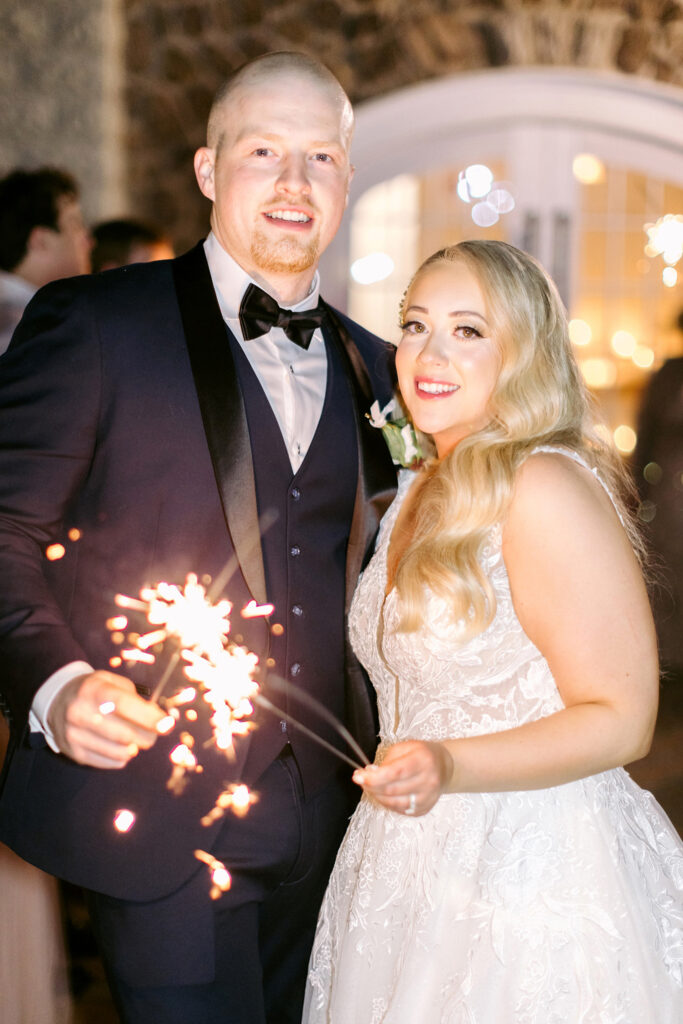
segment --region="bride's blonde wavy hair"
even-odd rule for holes
[[[528,455],[540,445],[560,446],[579,453],[600,475],[612,493],[636,554],[642,560],[643,546],[625,500],[632,492],[627,474],[607,432],[597,429],[600,422],[574,359],[564,307],[552,281],[533,258],[505,242],[473,239],[445,248],[425,260],[411,280],[402,303],[402,318],[413,283],[435,264],[463,264],[475,276],[483,292],[492,333],[499,350],[499,375],[489,402],[490,423],[460,441],[445,457],[427,462],[413,488],[410,501],[393,534],[389,554],[389,582],[397,588],[402,601],[401,630],[416,631],[425,619],[426,588],[445,599],[463,625],[463,641],[483,631],[495,616],[496,602],[491,584],[479,562],[492,527],[504,520],[513,492],[516,473]]]

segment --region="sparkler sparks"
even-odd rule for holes
[[[117,606],[128,611],[143,613],[153,629],[142,633],[130,632],[126,638],[120,632],[129,625],[126,616],[114,616],[107,621],[113,640],[123,642],[127,639],[129,646],[120,651],[120,657],[124,662],[155,664],[158,651],[170,640],[176,641],[177,649],[170,659],[151,699],[161,699],[169,714],[159,723],[158,732],[167,734],[177,724],[182,707],[189,722],[198,718],[196,709],[188,707],[201,696],[213,711],[210,719],[213,745],[229,757],[234,756],[233,737],[250,731],[251,723],[244,720],[254,711],[251,699],[259,689],[253,678],[258,662],[257,656],[229,640],[231,603],[224,599],[212,604],[196,575],[190,574],[183,587],[162,582],[153,587],[144,587],[138,598],[118,594],[115,599]],[[166,785],[173,793],[181,793],[187,784],[189,773],[200,773],[203,769],[194,750],[194,736],[184,731],[169,756],[173,769]],[[243,815],[254,800],[246,786],[230,788],[220,795],[214,808],[205,819],[207,824],[219,817],[229,808],[236,814]],[[172,671],[181,660],[184,664],[184,673],[193,684],[168,697],[161,698],[161,693]],[[271,605],[258,605],[252,600],[245,610],[245,617],[268,616],[273,610]],[[103,713],[112,713],[113,706]]]
[[[58,561],[66,555],[66,548],[63,543],[55,542],[48,545],[45,550],[45,557],[50,561]],[[72,528],[68,530],[67,537],[70,542],[75,542],[79,540],[82,535],[80,530],[76,528]]]
[[[128,832],[135,822],[135,814],[129,810],[125,809],[121,809],[116,812],[114,820],[114,825],[117,830],[122,833]]]
[[[257,656],[229,640],[231,602],[224,599],[214,604],[207,599],[206,588],[190,573],[183,588],[163,582],[142,589],[139,599],[117,594],[115,600],[118,607],[144,612],[149,623],[157,628],[140,635],[128,634],[129,647],[121,650],[120,657],[127,662],[156,663],[156,655],[150,648],[158,649],[171,639],[178,643],[178,650],[171,660],[172,668],[182,658],[186,677],[196,686],[189,686],[164,701],[170,712],[195,700],[199,689],[213,711],[211,721],[215,746],[230,755],[233,751],[233,735],[247,732],[249,725],[242,720],[253,712],[253,706],[249,699],[259,689],[252,678],[258,662]],[[183,771],[197,769],[196,757],[173,752],[171,756],[174,767]],[[246,616],[267,615],[272,611],[272,605],[257,606],[252,600],[246,608]],[[120,631],[122,624],[120,617],[113,617],[107,623],[114,632]],[[163,683],[171,673],[167,669],[162,678]],[[160,684],[152,698],[160,697]]]
[[[210,893],[211,899],[216,899],[220,897],[221,893],[228,891],[231,886],[231,877],[229,872],[223,863],[209,853],[201,850],[195,850],[195,857],[206,864],[210,869],[213,884]]]
[[[173,766],[172,772],[167,784],[167,788],[178,795],[182,793],[187,783],[187,772],[201,773],[203,770],[192,750],[195,741],[193,736],[188,733],[181,733],[180,742],[171,752],[169,758]]]
[[[164,735],[172,730],[175,726],[177,720],[175,716],[170,714],[158,722],[156,729],[160,735]]]
[[[184,715],[188,722],[197,720],[198,712],[193,706],[200,698],[211,708],[212,745],[229,758],[234,757],[234,736],[248,733],[255,726],[250,719],[255,704],[287,720],[293,726],[355,768],[367,765],[367,759],[345,727],[311,697],[291,686],[289,695],[296,696],[332,724],[350,746],[360,763],[334,747],[263,696],[253,678],[259,657],[230,639],[232,603],[224,599],[213,604],[196,575],[190,574],[184,587],[163,583],[142,589],[139,599],[117,594],[115,601],[119,608],[144,614],[152,629],[146,632],[121,634],[128,625],[127,616],[113,616],[107,623],[115,642],[127,642],[129,646],[120,651],[120,658],[129,663],[140,662],[153,664],[170,639],[177,647],[167,662],[152,697],[164,706],[169,713],[158,726],[159,733],[170,732]],[[195,751],[195,738],[184,730],[169,756],[172,768],[166,787],[177,795],[183,791],[191,774],[204,771]],[[207,827],[221,818],[229,810],[241,818],[258,798],[244,784],[232,784],[220,793],[213,808],[200,821]],[[211,898],[216,899],[230,887],[231,879],[226,867],[209,853],[197,849],[194,855],[208,866],[212,877]],[[184,674],[191,683],[173,695],[161,697],[172,673],[182,660]],[[243,618],[268,617],[275,611],[271,604],[259,605],[251,599],[241,613]],[[135,823],[135,815],[128,811],[118,811],[113,823],[120,832],[128,831]],[[275,679],[272,683],[281,689],[288,685]],[[271,624],[271,631],[282,631],[282,626]]]
[[[223,816],[229,808],[239,817],[244,817],[248,811],[249,807],[258,800],[258,796],[250,792],[249,788],[243,784],[233,784],[220,794],[213,809],[201,819],[202,825],[208,826]]]
[[[251,599],[241,612],[241,616],[244,618],[252,618],[262,616],[268,616],[272,614],[274,610],[273,604],[257,605],[255,601]]]

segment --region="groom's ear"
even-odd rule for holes
[[[214,174],[216,151],[207,147],[202,147],[195,152],[194,161],[194,168],[196,177],[200,190],[204,196],[215,202],[215,185]]]
[[[349,173],[347,185],[347,189],[344,204],[345,209],[348,207],[350,188],[355,172],[356,168],[352,163],[349,168]]]

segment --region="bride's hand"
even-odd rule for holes
[[[447,791],[453,771],[453,760],[444,745],[438,742],[406,741],[391,747],[381,765],[370,765],[354,773],[353,778],[376,801],[389,809],[399,813],[418,816],[425,814],[433,807],[443,792]]]

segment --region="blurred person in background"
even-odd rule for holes
[[[38,288],[53,281],[90,272],[91,235],[84,223],[79,200],[79,189],[74,177],[61,169],[43,167],[35,170],[15,169],[0,180],[0,353],[5,351],[28,302]]]
[[[166,235],[154,225],[133,218],[120,218],[100,222],[93,229],[94,245],[92,255],[92,271],[97,272],[136,263],[144,263],[173,258],[175,254],[172,244]]]
[[[82,217],[77,182],[67,171],[45,166],[36,170],[15,169],[0,180],[0,353],[5,351],[31,297],[45,283],[90,272],[91,239]],[[18,857],[5,844],[0,844],[0,987],[3,1024],[66,1024],[72,1019],[60,898],[56,880]],[[8,722],[0,712],[0,764],[4,761],[9,741]]]
[[[655,557],[655,569],[658,573],[660,585],[655,588],[653,604],[659,644],[664,684],[683,683],[683,356],[667,359],[652,376],[644,394],[639,416],[637,445],[634,454],[633,469],[641,500],[640,516],[645,525],[646,534]],[[683,338],[683,309],[677,317],[677,326]]]

